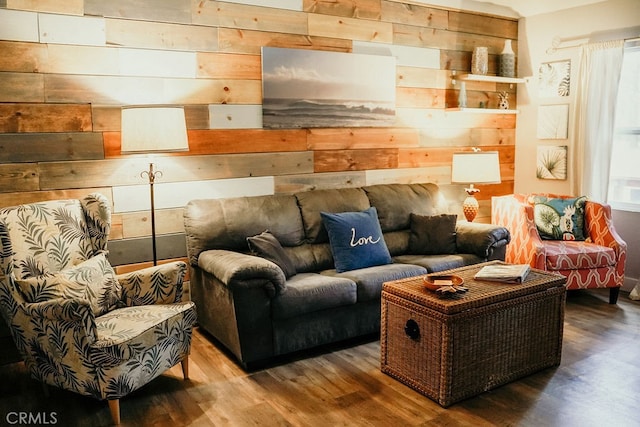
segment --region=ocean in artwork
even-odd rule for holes
[[[328,99],[303,100],[295,99],[264,99],[263,104],[263,126],[275,129],[288,128],[347,127],[355,127],[392,126],[395,122],[395,107],[393,103],[385,102],[363,101]]]
[[[386,56],[294,49],[263,47],[262,51],[263,85],[263,127],[274,129],[332,127],[377,127],[393,126],[395,122],[395,96],[396,66],[394,57]]]

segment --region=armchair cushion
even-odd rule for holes
[[[107,260],[103,252],[75,266],[53,274],[48,274],[16,280],[17,285],[26,301],[33,303],[46,301],[57,298],[75,298],[88,300],[95,316],[100,316],[114,309],[122,304],[122,290],[117,280],[113,269]]]
[[[410,222],[411,234],[409,240],[409,252],[412,254],[437,255],[456,254],[456,227],[457,215],[453,214],[444,214],[432,216],[425,216],[412,213],[410,216]]]
[[[605,247],[591,243],[582,241],[571,242],[563,241],[549,241],[545,243],[546,251],[546,268],[549,270],[567,270],[590,269],[613,266],[615,266],[617,261],[616,254],[613,248]]]
[[[587,198],[583,196],[574,198],[558,198],[542,196],[534,196],[532,201],[534,206],[534,220],[541,238],[548,240],[585,240],[585,205]]]

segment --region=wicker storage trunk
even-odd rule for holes
[[[382,295],[381,349],[381,370],[437,402],[444,407],[548,367],[560,365],[565,297],[564,277],[533,269],[523,284],[506,284],[474,280],[473,276],[484,264],[447,271],[439,274],[456,274],[464,279],[470,291],[455,299],[441,299],[423,287],[423,276],[384,283]]]

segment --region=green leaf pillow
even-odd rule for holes
[[[585,232],[585,204],[588,199],[584,196],[573,198],[552,198],[544,196],[535,196],[533,200],[534,216],[534,220],[540,236],[542,239],[551,240],[585,240],[587,236]]]

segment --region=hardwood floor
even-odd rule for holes
[[[562,362],[558,368],[548,369],[444,409],[429,399],[380,372],[379,365],[379,341],[361,342],[304,355],[258,371],[246,373],[199,330],[195,331],[190,367],[191,380],[182,380],[180,365],[121,401],[122,426],[450,426],[617,426],[640,426],[640,303],[629,300],[627,294],[621,293],[618,305],[608,305],[608,291],[569,292],[566,308]],[[29,379],[22,363],[0,366],[0,425],[17,425],[19,413],[37,417],[41,425],[80,426],[108,426],[111,422],[107,403],[51,388],[47,399],[39,383]]]

